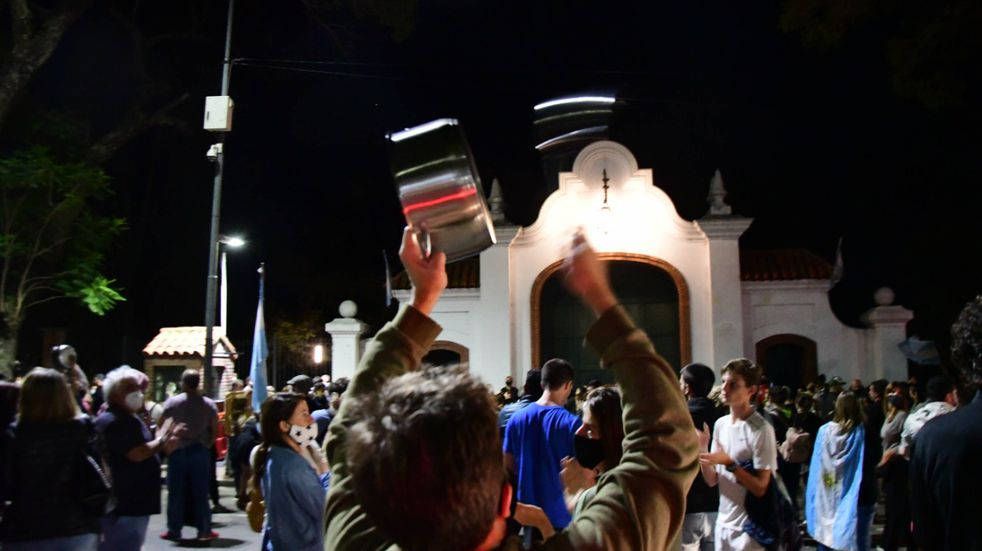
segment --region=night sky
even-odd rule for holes
[[[832,307],[842,321],[855,325],[880,285],[895,288],[898,302],[916,312],[909,331],[942,342],[960,306],[980,290],[980,115],[973,87],[962,105],[938,111],[896,93],[880,28],[874,25],[827,52],[804,47],[799,36],[779,29],[780,2],[718,2],[636,3],[423,1],[396,31],[345,11],[315,17],[301,1],[240,2],[236,9],[230,94],[236,103],[233,130],[228,136],[221,233],[245,235],[249,246],[229,254],[231,340],[247,353],[255,314],[258,264],[267,263],[267,324],[276,319],[310,319],[318,331],[337,314],[337,303],[350,297],[360,305],[359,317],[376,329],[391,313],[384,306],[382,249],[395,267],[402,218],[388,167],[384,134],[438,117],[460,118],[472,145],[486,190],[494,177],[502,182],[507,214],[517,224],[532,224],[543,200],[556,186],[556,166],[568,171],[580,144],[547,160],[536,152],[532,105],[554,97],[584,93],[616,94],[607,137],[625,144],[673,200],[683,219],[702,217],[710,177],[720,168],[735,212],[756,219],[740,243],[745,248],[804,247],[832,261],[841,236],[846,277],[832,293]],[[172,112],[186,127],[155,127],[127,145],[106,167],[116,192],[104,209],[128,219],[129,229],[111,250],[106,268],[129,300],[101,319],[66,301],[34,312],[22,332],[21,355],[29,364],[39,362],[41,327],[63,327],[88,371],[105,371],[123,361],[141,366],[140,350],[162,325],[203,325],[212,174],[205,152],[216,137],[200,129],[205,95],[219,95],[226,3],[176,2],[145,7],[138,26],[145,34],[175,33],[198,21],[195,38],[163,40],[144,52],[151,79],[141,73],[132,34],[102,5],[91,8],[71,30],[34,82],[26,106],[68,110],[88,120],[94,135],[113,127],[132,98],[148,90],[163,99],[187,91],[191,98]],[[17,145],[8,133],[4,148]]]

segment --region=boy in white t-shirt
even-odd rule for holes
[[[720,486],[720,507],[715,529],[715,551],[745,550],[752,551],[765,549],[742,529],[747,517],[744,501],[748,491],[758,497],[763,496],[777,467],[776,443],[774,429],[754,408],[750,400],[757,392],[762,369],[748,359],[736,359],[728,362],[722,369],[722,400],[730,409],[730,414],[719,418],[715,424],[711,451],[709,447],[709,427],[705,425],[700,432],[700,457],[701,473],[708,486]],[[752,460],[755,474],[745,470],[739,463]]]

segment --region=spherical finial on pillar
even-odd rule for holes
[[[895,299],[895,294],[893,290],[888,287],[882,287],[874,292],[874,301],[879,306],[888,306],[893,304]]]
[[[347,318],[354,318],[357,313],[357,306],[355,302],[351,300],[344,300],[339,306],[339,313],[342,317]]]

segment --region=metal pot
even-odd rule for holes
[[[408,224],[416,230],[426,254],[440,250],[446,254],[448,262],[462,259],[479,253],[496,242],[493,225],[471,151],[457,119],[439,119],[415,127],[387,135],[391,148],[391,168],[399,197]]]

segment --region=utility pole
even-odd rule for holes
[[[220,219],[224,156],[223,146],[227,130],[218,132],[218,142],[212,145],[207,156],[215,163],[211,216],[205,320],[206,329],[204,363],[204,394],[212,398],[217,397],[216,375],[213,363],[214,349],[213,333],[217,303],[217,254]],[[234,9],[234,0],[229,0],[221,88],[221,96],[227,98],[229,85],[231,65],[230,56]],[[208,127],[208,115],[206,106],[206,130]],[[225,115],[231,115],[228,109]]]

